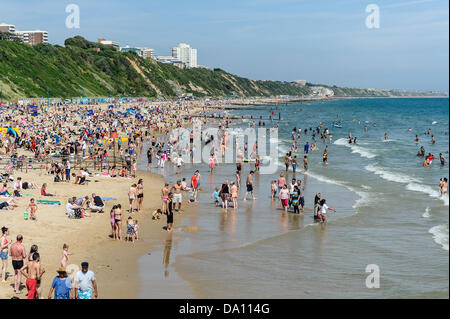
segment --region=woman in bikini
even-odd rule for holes
[[[168,195],[170,192],[169,188],[169,184],[167,182],[164,187],[161,191],[162,208],[162,212],[165,213],[168,211]]]
[[[133,205],[136,200],[136,194],[137,190],[136,189],[137,185],[136,184],[132,184],[129,190],[128,194],[129,198],[129,202],[130,206],[129,211],[130,214],[133,213]]]
[[[143,195],[144,197],[143,190],[143,179],[139,179],[137,186],[137,208],[138,212],[140,212],[142,211]]]
[[[10,242],[7,239],[8,234],[9,236],[9,231],[7,227],[2,227],[2,235],[0,239],[0,257],[2,261],[2,282],[6,282],[6,273],[8,262],[8,254]]]
[[[115,205],[111,208],[110,215],[110,222],[112,230],[112,237],[115,241],[116,239],[116,235],[115,228],[116,230],[115,219],[115,211],[117,208],[117,206]]]
[[[122,205],[118,204],[114,212],[115,228],[115,238],[119,240],[122,240],[122,213],[121,206]]]

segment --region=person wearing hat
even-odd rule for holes
[[[75,277],[75,299],[92,299],[92,290],[94,290],[94,297],[97,298],[98,294],[96,280],[94,273],[88,269],[88,262],[82,262],[81,264],[82,270],[78,271]]]
[[[62,266],[55,271],[59,274],[53,280],[48,296],[48,299],[51,299],[54,290],[54,299],[73,299],[73,289],[72,282],[71,278],[67,276],[65,267]]]

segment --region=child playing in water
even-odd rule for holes
[[[277,184],[276,180],[273,180],[271,183],[271,199],[274,199],[276,197],[277,193]]]
[[[219,190],[216,186],[215,190],[211,196],[212,199],[214,199],[214,202],[216,206],[219,206],[220,205],[219,198]]]

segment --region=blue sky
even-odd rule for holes
[[[133,45],[154,48],[157,55],[170,55],[170,48],[180,42],[185,42],[198,49],[198,63],[212,68],[219,67],[234,74],[253,79],[286,80],[306,79],[310,82],[352,87],[362,87],[449,91],[449,5],[447,0],[335,0],[241,0],[237,1],[197,0],[186,1],[120,0],[0,0],[0,22],[15,24],[18,30],[41,29],[49,31],[50,43],[63,45],[65,38],[80,34],[92,42],[101,37],[118,41],[122,45]],[[72,2],[80,7],[80,29],[66,29],[65,22],[67,15],[64,8]],[[374,3],[380,7],[380,29],[366,29],[366,5]]]

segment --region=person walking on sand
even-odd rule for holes
[[[173,193],[169,193],[168,195],[168,199],[167,204],[168,209],[165,214],[167,215],[167,223],[166,230],[169,232],[171,232],[173,227],[173,205],[172,201],[173,197]]]
[[[28,292],[28,299],[34,299],[38,296],[37,289],[38,281],[41,280],[42,275],[45,273],[45,269],[41,268],[40,261],[40,256],[37,252],[33,254],[33,260],[29,262],[19,270],[26,278],[26,285]]]
[[[81,262],[81,270],[76,273],[75,278],[75,299],[92,299],[92,290],[94,290],[94,297],[98,299],[98,290],[95,276],[94,272],[90,271],[88,262]]]
[[[129,211],[130,214],[133,213],[133,208],[136,198],[136,194],[137,190],[136,189],[137,185],[136,184],[132,184],[130,188],[128,193],[129,201],[130,206]]]
[[[71,278],[67,276],[67,275],[66,271],[64,267],[60,267],[60,268],[56,270],[58,274],[59,275],[55,277],[53,281],[48,295],[48,299],[51,299],[53,291],[54,291],[54,299],[73,299],[73,287]]]
[[[25,248],[23,244],[22,245],[23,240],[23,236],[19,233],[16,238],[16,242],[10,246],[10,254],[12,261],[12,265],[15,273],[14,278],[14,290],[16,294],[20,293],[21,278],[21,274],[20,270],[24,265],[24,260],[27,257]]]
[[[249,175],[247,177],[246,182],[247,190],[244,199],[245,202],[247,199],[248,194],[251,193],[253,201],[257,199],[254,196],[253,186],[253,182],[252,178],[254,174],[254,171],[250,171]]]
[[[143,183],[143,179],[139,179],[137,185],[137,210],[138,212],[142,212],[143,196],[144,198],[143,188],[144,190]]]
[[[2,261],[2,282],[6,282],[6,274],[8,258],[9,245],[10,243],[7,239],[8,234],[9,236],[9,231],[7,227],[3,226],[1,230],[2,230],[2,235],[0,239],[0,257]]]

